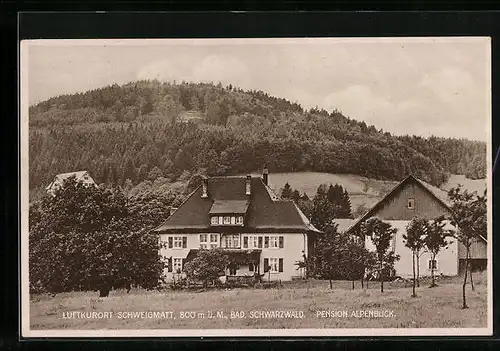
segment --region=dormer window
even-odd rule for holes
[[[237,226],[243,226],[243,216],[212,216],[211,219],[211,225],[214,226],[232,226],[230,225]]]

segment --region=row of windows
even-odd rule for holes
[[[239,234],[234,234],[222,236],[222,242],[220,242],[220,234],[216,233],[212,233],[210,234],[199,234],[199,244],[201,249],[210,249],[219,247],[228,248],[238,248],[243,247],[244,249],[261,248],[268,248],[275,249],[284,248],[284,236],[243,235],[241,243]],[[174,235],[176,236],[167,236],[167,247],[169,248],[178,249],[187,248],[187,236]]]
[[[211,219],[211,225],[243,225],[243,216],[212,216]]]
[[[283,264],[284,258],[269,257],[271,258],[264,258],[264,274],[269,272],[274,273],[283,272]],[[174,258],[169,258],[168,263],[168,272],[178,273],[177,274],[182,272],[183,268],[184,258],[178,258],[172,257]],[[253,272],[256,268],[251,262],[249,265],[249,271]],[[231,275],[236,275],[237,270],[233,268],[230,272]]]
[[[284,236],[262,236],[252,235],[248,236],[244,235],[243,238],[243,248],[284,248]]]
[[[187,248],[187,236],[168,236],[166,241],[167,245],[168,248],[172,248],[176,249]]]
[[[284,258],[269,257],[271,258],[264,258],[264,273],[270,272],[273,273],[283,272],[283,264]],[[184,258],[170,258],[168,264],[168,272],[178,273],[182,272]],[[428,260],[428,270],[438,270],[438,264],[437,260]],[[251,262],[249,265],[249,271],[253,272],[256,267]],[[229,273],[231,274],[236,275],[236,269]]]
[[[200,234],[199,236],[200,248],[203,249],[210,249],[219,247],[219,234],[213,233],[211,234]]]

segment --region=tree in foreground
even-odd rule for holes
[[[333,280],[337,279],[350,280],[354,290],[354,281],[358,279],[362,280],[364,274],[367,258],[370,254],[366,249],[363,242],[355,236],[343,233],[339,233],[336,225],[331,225],[326,228],[324,233],[319,236],[317,248],[313,257],[316,276],[329,280],[331,289],[333,286]]]
[[[432,281],[430,286],[431,288],[437,286],[435,282],[435,273],[434,273],[437,268],[436,263],[436,257],[441,250],[447,247],[450,243],[445,239],[452,235],[450,231],[445,229],[445,224],[446,226],[444,215],[439,217],[429,222],[426,235],[424,239],[425,246],[427,250],[431,255],[431,260],[430,264],[431,274]]]
[[[449,190],[448,196],[452,202],[451,208],[452,212],[451,223],[458,228],[456,235],[457,240],[464,245],[466,252],[466,263],[464,275],[464,279],[462,288],[463,304],[462,308],[468,308],[466,301],[466,295],[467,273],[470,272],[470,279],[472,288],[474,287],[472,278],[471,259],[470,249],[473,243],[479,240],[481,236],[487,238],[487,219],[486,190],[482,197],[475,193],[470,193],[458,186]]]
[[[361,232],[366,236],[370,237],[372,242],[375,247],[375,255],[380,283],[381,292],[383,292],[384,274],[393,270],[395,261],[399,260],[399,255],[397,255],[390,249],[390,245],[393,238],[397,233],[397,229],[392,227],[391,225],[377,218],[372,217],[362,224],[362,228]]]
[[[339,269],[341,266],[342,256],[345,249],[345,245],[343,245],[341,237],[337,230],[337,225],[331,225],[326,227],[324,233],[318,235],[316,249],[312,258],[312,265],[314,268],[314,274],[318,277],[329,280],[330,288],[333,289],[333,281],[339,273]]]
[[[30,230],[29,234],[30,250],[30,285],[53,294],[67,291],[90,290],[99,291],[101,297],[108,296],[110,289],[128,287],[134,285],[149,289],[157,287],[163,270],[163,265],[159,253],[159,244],[157,236],[150,233],[149,218],[143,223],[140,215],[134,216],[129,213],[127,200],[121,191],[115,188],[98,188],[85,186],[72,177],[64,182],[61,188],[57,190],[54,197],[46,196],[37,204],[30,208]]]
[[[211,250],[201,249],[193,259],[185,264],[184,271],[188,279],[202,282],[204,287],[206,287],[210,284],[215,285],[220,277],[225,274],[225,270],[230,263],[227,255],[221,249],[209,249]]]
[[[335,209],[333,204],[328,200],[327,193],[325,185],[320,185],[317,190],[317,192],[312,202],[313,204],[311,212],[311,223],[318,229],[323,231],[324,230],[331,225],[332,222],[335,217]]]
[[[412,297],[416,297],[416,286],[419,279],[419,275],[415,268],[419,271],[419,265],[420,267],[419,259],[422,252],[425,246],[425,238],[427,234],[428,224],[427,220],[420,218],[414,218],[408,225],[406,229],[406,234],[403,235],[403,239],[405,243],[405,246],[409,248],[412,252],[413,280],[412,293]]]

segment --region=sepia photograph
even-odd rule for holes
[[[20,58],[21,248],[21,329],[23,337],[266,336],[492,335],[491,64],[491,40],[487,37],[374,37],[368,38],[152,39],[46,39],[21,41]]]

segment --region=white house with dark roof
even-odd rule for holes
[[[75,172],[62,173],[55,176],[54,179],[46,188],[47,193],[53,196],[55,195],[55,191],[60,187],[61,187],[65,180],[71,177],[75,177],[76,181],[77,181],[89,186],[98,186],[90,175],[88,171],[77,171]]]
[[[404,179],[362,216],[355,220],[336,220],[340,232],[356,234],[362,222],[372,217],[376,217],[390,224],[398,230],[392,243],[392,250],[402,258],[395,264],[396,275],[406,277],[412,276],[412,252],[404,244],[403,236],[406,232],[407,225],[416,217],[432,220],[442,215],[448,218],[451,214],[450,204],[446,192],[411,175]],[[424,253],[420,259],[420,275],[430,275],[432,270],[437,274],[453,276],[463,271],[465,266],[465,247],[454,239],[448,238],[449,246],[441,251],[436,258],[435,262],[431,262],[430,254]],[[487,238],[481,237],[478,241],[474,242],[471,248],[472,264],[473,270],[486,270],[487,254]],[[371,250],[375,249],[369,238],[365,238],[366,247]],[[445,229],[458,230],[447,221]]]
[[[204,178],[201,185],[158,227],[153,230],[164,244],[161,254],[168,259],[168,266],[165,272],[167,281],[182,272],[185,263],[194,257],[200,249],[208,249],[221,248],[227,253],[231,263],[226,272],[226,277],[258,276],[264,280],[291,280],[296,277],[302,277],[305,273],[303,269],[298,269],[296,263],[310,252],[315,235],[320,232],[309,221],[293,201],[279,199],[269,187],[267,169],[261,177],[220,177]]]

